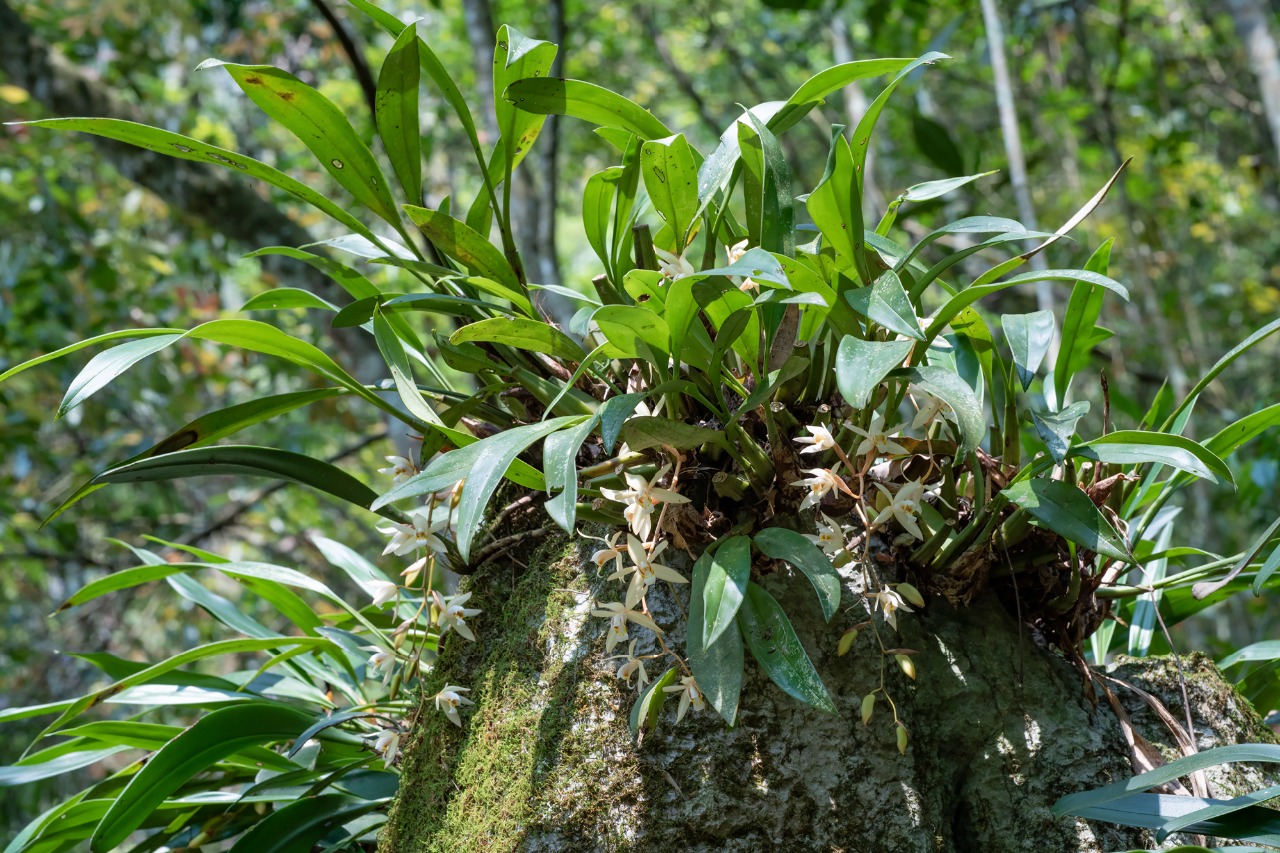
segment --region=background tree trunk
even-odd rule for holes
[[[784,695],[748,660],[739,724],[728,730],[711,708],[674,725],[675,702],[666,704],[660,727],[634,746],[626,722],[636,694],[618,682],[602,648],[607,621],[589,616],[593,600],[617,597],[576,547],[561,540],[526,556],[473,577],[479,643],[449,646],[425,685],[429,695],[446,683],[470,686],[477,704],[459,730],[427,703],[404,754],[402,792],[382,836],[382,853],[443,850],[542,851],[635,850],[639,851],[892,850],[907,853],[1119,850],[1149,843],[1143,832],[1053,817],[1048,808],[1060,796],[1132,775],[1121,730],[1105,703],[1094,709],[1084,698],[1080,676],[1059,657],[1042,651],[990,593],[958,611],[936,598],[918,613],[901,615],[899,645],[917,649],[918,681],[910,682],[891,664],[886,681],[912,737],[905,757],[896,750],[891,715],[882,699],[868,729],[859,721],[860,698],[879,683],[878,651],[867,631],[846,657],[836,657],[836,644],[843,629],[866,618],[857,580],[846,576],[844,612],[825,625],[807,579],[783,570],[762,579],[788,613],[840,709],[838,717],[813,710]],[[1269,738],[1269,732],[1206,660],[1185,659],[1200,747]],[[1167,661],[1150,659],[1131,664],[1121,675],[1162,696],[1178,719],[1183,715],[1177,682]],[[686,586],[680,603],[656,589],[648,599],[671,644],[682,647]],[[1159,746],[1172,740],[1136,701],[1130,709],[1140,733]],[[646,654],[655,652],[649,631],[632,628]],[[1218,793],[1237,793],[1235,786],[1218,779]],[[659,676],[666,665],[654,660],[650,675]]]

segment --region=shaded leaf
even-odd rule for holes
[[[834,714],[839,713],[826,688],[777,601],[766,590],[754,583],[749,583],[747,594],[737,620],[747,645],[755,658],[774,683],[789,695],[815,708]]]
[[[785,561],[801,571],[810,581],[816,592],[825,620],[829,621],[839,607],[841,588],[839,575],[825,554],[812,542],[801,534],[783,527],[768,527],[756,533],[753,539],[756,547],[768,557]]]
[[[1104,556],[1127,562],[1134,561],[1122,538],[1084,492],[1078,488],[1060,480],[1030,479],[1017,482],[1000,492],[1006,500],[1024,509],[1045,527],[1066,539]]]

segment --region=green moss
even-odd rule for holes
[[[557,827],[564,828],[566,814],[583,823],[584,833],[597,837],[613,823],[610,816],[620,799],[636,800],[639,791],[598,790],[589,776],[606,749],[625,762],[635,763],[635,756],[620,746],[626,735],[625,719],[607,724],[609,737],[574,735],[568,721],[582,719],[584,709],[601,706],[601,697],[591,695],[593,679],[578,679],[584,655],[568,653],[563,639],[577,634],[565,622],[585,617],[590,585],[575,545],[561,537],[519,557],[529,561],[526,570],[515,560],[498,560],[471,579],[472,605],[485,609],[475,624],[480,642],[474,645],[451,641],[426,681],[421,716],[404,753],[401,792],[380,842],[381,851],[513,851],[537,836],[540,817],[554,815]],[[471,687],[475,707],[466,710],[461,730],[435,710],[429,698],[447,682]]]

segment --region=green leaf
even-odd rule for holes
[[[503,96],[510,84],[520,79],[533,78],[544,78],[549,74],[558,51],[556,44],[528,37],[509,25],[504,25],[498,30],[493,67],[494,109],[502,139],[504,158],[514,167],[531,149],[545,122],[545,115],[516,106]]]
[[[579,424],[586,418],[579,416],[568,416],[510,429],[440,455],[420,473],[398,485],[373,501],[372,508],[378,510],[398,500],[440,490],[465,479],[455,519],[456,541],[463,560],[469,559],[472,544],[490,498],[516,457],[537,441],[559,430]]]
[[[1237,358],[1259,343],[1280,330],[1280,319],[1276,319],[1254,332],[1242,342],[1223,355],[1188,394],[1187,396],[1162,425],[1160,432],[1166,432],[1177,423],[1184,423],[1189,416],[1191,408],[1201,392]],[[1182,429],[1176,429],[1177,433]]]
[[[71,752],[48,760],[25,764],[21,763],[10,766],[0,766],[0,788],[23,786],[84,768],[129,749],[129,746],[114,746],[103,748]]]
[[[280,287],[255,295],[241,306],[240,311],[267,310],[279,310],[299,308],[338,311],[338,307],[330,302],[303,289],[287,287]]]
[[[875,390],[892,370],[900,367],[909,355],[914,346],[911,341],[866,341],[847,334],[841,341],[836,355],[835,368],[837,385],[846,402],[855,410],[863,409],[870,401]]]
[[[995,174],[995,170],[963,177],[951,178],[915,184],[904,191],[900,198],[903,202],[920,202],[934,199],[947,194],[973,181]]]
[[[862,208],[852,205],[850,188],[855,185],[853,157],[847,141],[841,133],[833,131],[830,151],[825,173],[819,184],[809,195],[805,203],[811,219],[823,237],[824,246],[830,246],[843,260],[842,270],[855,262],[862,243],[854,232],[862,229]]]
[[[570,362],[581,362],[585,355],[581,348],[566,335],[546,322],[516,317],[496,317],[467,325],[452,334],[449,340],[454,345],[469,342],[489,342],[508,345],[520,349],[544,353]]]
[[[639,734],[642,726],[652,730],[657,725],[661,709],[667,697],[664,688],[674,683],[679,670],[674,667],[669,669],[659,678],[647,686],[634,703],[629,718],[630,730],[633,737]]]
[[[1020,284],[1042,281],[1076,281],[1100,286],[1113,291],[1127,300],[1128,292],[1120,283],[1104,275],[1083,270],[1044,270],[1026,272],[1001,281],[985,284],[976,284],[960,291],[950,298],[936,314],[925,334],[927,339],[932,341],[950,321],[965,308],[987,295]]]
[[[611,281],[614,277],[609,231],[613,202],[624,171],[622,167],[614,166],[592,175],[587,181],[583,194],[582,220],[587,240],[601,262]]]
[[[253,446],[224,445],[178,451],[118,466],[96,476],[90,483],[116,483],[151,482],[211,475],[233,475],[263,477],[300,483],[367,509],[378,496],[374,491],[348,473],[326,462],[301,454],[272,448]],[[390,510],[379,513],[394,520],[400,520],[404,517],[398,511]]]
[[[709,645],[704,643],[706,632],[703,615],[711,610],[706,601],[706,592],[710,580],[712,555],[704,553],[694,565],[686,647],[690,668],[703,695],[730,726],[734,725],[738,708],[744,672],[744,657],[742,641],[737,625],[732,623]]]
[[[439,250],[453,257],[474,275],[494,280],[509,290],[521,293],[522,287],[511,265],[502,251],[465,223],[437,210],[432,210],[410,204],[404,206],[404,210],[413,222]]]
[[[252,826],[231,849],[233,853],[257,853],[262,850],[277,853],[310,853],[325,836],[346,822],[382,807],[388,801],[380,799],[369,800],[336,793],[304,797],[274,811]]]
[[[923,341],[924,337],[914,309],[909,300],[898,275],[892,271],[886,271],[870,286],[847,291],[844,296],[854,310],[885,328],[918,341]]]
[[[1193,755],[1171,761],[1160,767],[1131,778],[1094,789],[1065,796],[1054,803],[1052,810],[1056,817],[1079,814],[1082,809],[1111,802],[1132,794],[1150,789],[1196,772],[1220,765],[1257,762],[1280,763],[1280,745],[1255,743],[1220,747],[1204,750]]]
[[[106,853],[124,842],[164,800],[197,774],[223,758],[245,747],[293,738],[313,721],[310,714],[276,703],[246,703],[214,711],[201,719],[154,754],[133,777],[108,810],[94,832],[90,846],[93,853]]]
[[[547,485],[547,493],[560,488],[560,493],[544,503],[544,510],[562,529],[571,534],[575,533],[577,491],[578,487],[576,463],[577,454],[583,443],[595,428],[598,418],[593,417],[576,426],[549,435],[544,441],[544,473]]]
[[[375,241],[375,235],[357,218],[329,197],[258,160],[179,134],[124,120],[107,118],[63,118],[26,122],[31,126],[82,132],[118,141],[176,158],[214,164],[261,180],[284,191],[319,210],[353,231]]]
[[[708,443],[724,445],[724,432],[655,416],[643,416],[628,419],[621,428],[621,435],[632,451],[637,451],[667,445],[680,449],[694,449]]]
[[[653,115],[625,97],[595,84],[571,79],[547,77],[518,80],[508,87],[503,97],[521,110],[547,115],[552,114],[572,116],[603,127],[620,129],[634,134],[644,140],[661,139],[672,135],[671,131]]]
[[[1234,480],[1231,470],[1220,458],[1196,441],[1177,435],[1149,431],[1121,430],[1106,435],[1073,448],[1071,455],[1114,464],[1132,464],[1159,463],[1214,482],[1224,481],[1234,486]]]
[[[1036,372],[1052,344],[1055,328],[1053,311],[1045,310],[1026,314],[1001,314],[1001,324],[1012,353],[1024,392],[1029,388]]]
[[[1244,552],[1223,578],[1212,581],[1203,581],[1193,585],[1192,592],[1195,599],[1202,600],[1221,590],[1233,581],[1236,577],[1253,563],[1280,529],[1280,518],[1276,518],[1263,533],[1254,539],[1249,549]],[[1274,562],[1278,559],[1275,552],[1255,578],[1253,586],[1254,594],[1258,595],[1267,580],[1275,570]]]
[[[789,695],[810,706],[834,714],[838,712],[831,697],[781,607],[769,593],[755,583],[750,583],[737,620],[747,645],[755,658],[774,683]]]
[[[422,144],[419,126],[419,91],[421,71],[416,23],[411,23],[400,33],[383,63],[378,77],[375,100],[375,118],[380,139],[407,198],[415,203],[422,199],[421,174]]]
[[[596,310],[592,315],[592,319],[612,346],[613,351],[606,349],[605,354],[611,358],[648,358],[642,355],[642,343],[657,353],[666,354],[671,347],[671,333],[662,317],[650,310],[639,306],[607,305]],[[665,369],[665,362],[659,366]]]
[[[371,151],[357,134],[340,109],[319,92],[283,70],[267,65],[251,66],[207,60],[198,66],[198,70],[219,66],[225,68],[237,84],[262,111],[293,133],[312,153],[327,172],[359,202],[392,225],[398,226],[400,219],[386,181]]]
[[[1224,837],[1235,838],[1240,837],[1241,830],[1247,831],[1249,816],[1237,814],[1242,810],[1258,806],[1280,797],[1280,786],[1271,786],[1223,801],[1219,800],[1210,805],[1170,819],[1161,826],[1157,834],[1157,842],[1162,842],[1171,834],[1182,830],[1186,827],[1209,820],[1219,820],[1232,816],[1240,827],[1224,834]],[[1280,817],[1272,813],[1261,817],[1280,831]]]
[[[756,533],[753,540],[757,549],[770,558],[784,560],[802,572],[810,581],[816,592],[825,620],[829,621],[839,607],[841,592],[840,578],[830,561],[820,549],[800,533],[782,527],[769,527]]]
[[[758,180],[747,181],[746,186],[758,185],[760,194],[758,205],[748,205],[748,209],[757,208],[761,217],[756,230],[759,235],[759,248],[791,257],[795,254],[795,219],[791,169],[776,137],[754,113],[747,112],[746,117],[750,124],[743,122],[738,125],[740,147],[745,146],[743,161],[747,174],[754,172],[754,163],[759,162],[761,171]],[[760,156],[748,156],[747,151],[754,155],[757,148]]]
[[[999,493],[1008,501],[1024,509],[1043,526],[1068,540],[1099,554],[1125,562],[1134,562],[1123,539],[1083,491],[1074,486],[1059,480],[1030,479],[1017,482]]]
[[[955,416],[962,455],[971,452],[979,446],[986,431],[986,425],[983,407],[968,384],[956,373],[946,368],[930,366],[909,369],[906,374],[911,384],[931,394],[949,405]]]
[[[379,310],[372,316],[376,342],[379,350],[390,371],[399,397],[409,413],[426,424],[444,425],[442,419],[426,402],[418,388],[405,350],[405,345]]]
[[[918,60],[894,58],[853,61],[828,68],[816,74],[799,87],[769,122],[769,128],[777,135],[799,123],[814,107],[822,104],[827,96],[856,81],[900,71],[909,65],[945,58],[942,54],[933,53]]]
[[[133,365],[147,357],[166,348],[184,336],[183,334],[170,334],[157,337],[150,337],[118,345],[93,357],[70,384],[64,397],[55,413],[55,418],[59,418],[78,406],[90,396],[100,390]]]
[[[1090,409],[1089,401],[1079,401],[1056,413],[1044,413],[1033,410],[1031,411],[1036,432],[1045,444],[1048,451],[1057,464],[1064,461],[1070,448],[1072,438],[1075,434],[1077,423]]]
[[[1054,367],[1054,385],[1056,404],[1061,406],[1066,396],[1076,365],[1084,362],[1093,346],[1092,334],[1102,307],[1103,292],[1088,282],[1078,282],[1073,288],[1064,319],[1061,343]],[[1090,271],[1104,275],[1108,272],[1110,255],[1114,242],[1114,237],[1109,239],[1093,253],[1085,268]]]
[[[641,148],[640,161],[641,175],[653,206],[673,231],[674,242],[670,248],[675,254],[682,254],[686,244],[686,238],[695,221],[698,210],[697,179],[698,167],[694,151],[682,133],[668,138],[645,141]]]
[[[750,538],[739,535],[721,541],[709,560],[701,588],[694,587],[703,602],[702,612],[703,630],[701,641],[701,648],[710,648],[732,624],[744,598],[751,571]]]

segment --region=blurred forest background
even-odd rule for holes
[[[708,151],[744,105],[785,98],[816,69],[846,60],[944,51],[954,59],[918,79],[883,119],[868,194],[877,211],[913,182],[999,169],[942,210],[921,204],[898,221],[923,233],[934,216],[996,213],[1051,230],[1067,219],[1127,157],[1133,161],[1105,204],[1052,259],[1054,266],[1082,265],[1089,247],[1116,236],[1111,272],[1134,292],[1133,302],[1102,320],[1115,334],[1102,348],[1116,426],[1135,426],[1166,377],[1179,398],[1209,364],[1280,308],[1280,66],[1277,10],[1266,0],[857,0],[804,4],[680,2],[438,0],[381,4],[419,27],[467,91],[485,91],[496,23],[561,43],[562,76],[586,77],[629,96]],[[51,415],[88,353],[27,372],[0,387],[0,709],[81,693],[98,671],[72,653],[105,651],[131,659],[155,659],[205,636],[210,622],[177,596],[110,596],[50,619],[58,604],[82,583],[135,560],[116,540],[140,544],[147,535],[323,573],[307,534],[320,531],[374,557],[383,545],[370,523],[300,489],[210,480],[102,490],[41,528],[40,523],[72,489],[109,464],[143,450],[200,412],[302,385],[288,367],[188,341],[142,364],[59,423]],[[0,129],[0,370],[93,334],[140,325],[185,327],[231,313],[270,285],[315,281],[311,269],[297,262],[243,257],[260,246],[301,244],[332,237],[311,213],[286,219],[261,187],[207,166],[160,158],[82,138],[10,125]],[[370,79],[391,41],[338,0],[44,0],[0,0],[0,117],[7,121],[74,115],[130,117],[241,151],[313,182],[324,177],[302,145],[274,131],[225,74],[194,72],[204,58],[277,64],[323,90],[359,128],[371,132]],[[553,118],[543,136],[541,161],[513,187],[531,280],[580,287],[598,272],[577,220],[584,178],[612,162],[607,146],[583,124]],[[1191,491],[1179,524],[1187,539],[1220,554],[1239,550],[1275,515],[1280,459],[1275,435],[1264,435],[1234,461],[1240,491]],[[403,431],[344,415],[342,398],[262,428],[247,440],[330,457],[370,481],[384,454],[411,449]],[[1243,360],[1208,392],[1195,425],[1197,439],[1278,397],[1275,346]],[[1275,634],[1277,607],[1240,596],[1180,628],[1175,644],[1221,654]],[[425,102],[430,139],[426,206],[471,196],[457,131],[438,97]],[[785,139],[806,188],[821,178],[831,123],[856,123],[868,96],[852,87]],[[318,342],[369,383],[371,339],[337,336],[298,309],[264,316]],[[32,815],[59,781],[19,788],[0,805],[0,842]],[[0,728],[0,763],[12,763],[40,726],[25,720]],[[989,311],[1031,311],[1035,295],[1009,293]],[[1101,400],[1097,381],[1077,393]],[[309,413],[345,430],[312,426]]]

